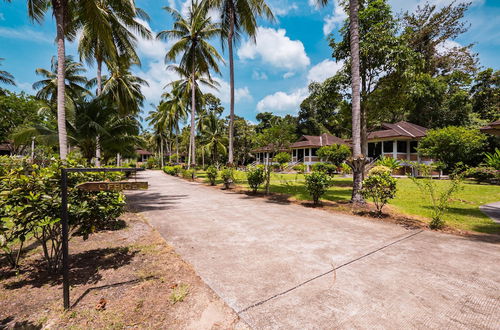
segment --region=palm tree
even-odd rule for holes
[[[194,136],[196,133],[196,127],[195,123],[196,109],[201,109],[204,102],[203,94],[199,86],[202,85],[216,90],[219,85],[216,81],[212,80],[208,74],[204,75],[196,71],[194,75],[180,66],[171,65],[167,68],[176,72],[180,76],[179,80],[174,81],[167,85],[172,87],[172,89],[178,96],[187,101],[191,95],[191,111],[190,116],[191,120],[190,129],[190,139],[188,157],[188,166],[195,163],[195,153]]]
[[[141,10],[136,8],[134,1],[124,0],[80,0],[80,4],[81,10],[79,10],[76,18],[77,26],[82,26],[82,31],[78,49],[81,59],[86,61],[90,66],[95,62],[97,66],[97,73],[96,77],[97,89],[97,97],[102,93],[102,62],[117,63],[119,56],[125,56],[133,60],[134,62],[139,63],[139,58],[135,50],[136,38],[132,32],[138,33],[142,38],[151,39],[151,32],[141,24],[136,21],[136,17],[148,19],[147,15]],[[99,136],[96,136],[96,166],[100,168],[100,163],[101,153],[100,149]]]
[[[219,151],[225,154],[226,152],[226,146],[227,142],[226,129],[224,122],[217,114],[212,112],[207,114],[203,121],[203,133],[202,138],[204,146],[203,149],[208,151],[212,158],[212,164],[216,164],[218,161]]]
[[[91,93],[84,87],[87,83],[87,79],[83,74],[87,71],[81,63],[74,62],[71,56],[67,56],[64,65],[65,70],[64,74],[65,78],[65,106],[72,106],[76,100]],[[38,90],[36,97],[40,99],[45,100],[51,104],[57,104],[59,83],[58,80],[59,63],[56,57],[52,57],[51,62],[51,66],[49,70],[41,68],[37,68],[35,71],[37,75],[41,76],[45,79],[36,82],[32,85],[33,89]]]
[[[14,80],[14,76],[11,74],[9,72],[0,70],[0,82],[5,84],[16,85]],[[5,59],[1,58],[0,58],[0,65],[1,67],[1,62]]]
[[[366,157],[362,154],[361,141],[361,120],[360,71],[359,42],[359,20],[358,16],[359,6],[359,0],[349,0],[349,24],[350,40],[351,62],[352,106],[352,130],[353,152],[353,156],[349,163],[353,170],[353,188],[351,201],[354,203],[365,203],[361,193],[363,176],[366,162]],[[316,0],[319,5],[326,5],[329,0]]]
[[[189,76],[191,80],[191,115],[190,150],[189,158],[191,163],[195,164],[195,124],[196,102],[196,76],[207,75],[211,81],[210,70],[220,73],[217,60],[224,61],[217,51],[207,40],[221,33],[220,25],[212,23],[207,14],[207,9],[196,2],[191,2],[188,17],[184,18],[178,11],[169,7],[164,7],[165,10],[171,14],[174,19],[174,26],[172,30],[165,30],[158,33],[157,39],[168,40],[174,39],[176,42],[167,53],[165,57],[165,62],[175,61],[178,55],[182,54],[179,67],[185,73],[189,72]]]
[[[229,56],[230,76],[230,110],[229,133],[229,148],[228,163],[233,164],[234,116],[235,97],[234,92],[235,88],[234,83],[234,70],[233,47],[233,42],[237,42],[242,32],[245,33],[255,41],[257,29],[257,17],[261,16],[265,16],[273,22],[274,16],[271,10],[264,0],[204,0],[204,6],[211,8],[215,8],[220,11],[222,22],[221,36],[222,40],[227,40]]]

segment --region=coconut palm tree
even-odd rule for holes
[[[359,0],[349,0],[349,24],[350,40],[351,62],[352,106],[352,130],[353,152],[353,157],[348,162],[353,169],[353,188],[351,201],[354,203],[365,203],[361,193],[363,176],[366,163],[366,157],[362,154],[361,141],[361,104],[360,85],[361,81],[360,74],[359,35],[359,19],[358,15],[359,7]],[[323,6],[327,4],[329,0],[315,0],[318,5]]]
[[[203,147],[204,151],[206,150],[211,156],[212,160],[212,164],[216,164],[218,162],[220,153],[226,154],[227,151],[226,146],[227,143],[226,128],[224,120],[220,118],[220,116],[216,113],[212,112],[207,114],[203,121],[203,131],[202,135]]]
[[[229,56],[230,78],[230,110],[229,133],[229,148],[228,163],[233,164],[234,120],[235,92],[234,73],[233,44],[238,41],[242,33],[247,34],[251,39],[255,41],[257,30],[257,18],[260,16],[266,16],[269,20],[274,21],[274,16],[270,8],[264,0],[204,0],[204,7],[219,9],[222,21],[221,38],[223,41],[227,41]]]
[[[172,82],[167,85],[172,87],[172,89],[178,96],[185,100],[187,100],[188,100],[191,95],[190,116],[191,121],[190,128],[190,139],[188,157],[188,166],[195,163],[195,151],[194,136],[196,133],[196,122],[195,124],[196,109],[201,109],[204,102],[203,94],[200,88],[200,85],[215,89],[220,86],[218,82],[212,80],[208,74],[204,75],[196,71],[194,75],[180,66],[171,65],[167,68],[176,72],[180,77],[180,79]],[[184,104],[190,104],[187,101]]]
[[[210,70],[220,74],[218,62],[223,60],[219,53],[208,41],[211,38],[220,34],[221,30],[218,24],[212,23],[205,7],[199,5],[197,1],[192,1],[187,18],[185,18],[177,11],[169,7],[163,7],[167,12],[171,14],[174,20],[174,24],[173,29],[159,32],[156,38],[164,40],[177,40],[166,54],[164,62],[175,61],[180,54],[181,56],[179,68],[186,73],[188,73],[191,80],[191,118],[190,147],[191,151],[189,157],[191,162],[195,165],[195,126],[196,100],[196,82],[197,76],[207,75],[209,80],[212,80],[210,76]]]
[[[9,72],[0,70],[0,82],[5,84],[16,85],[14,80],[14,76],[11,74]],[[1,58],[0,58],[0,65],[1,67],[1,62],[5,59]]]
[[[97,67],[96,81],[97,87],[96,95],[99,96],[102,91],[102,66],[103,62],[116,63],[121,55],[131,58],[135,63],[140,63],[139,58],[135,50],[136,38],[132,31],[146,39],[151,39],[151,32],[144,26],[137,21],[136,18],[148,19],[147,15],[141,10],[135,7],[134,1],[126,0],[80,0],[79,7],[75,20],[78,27],[81,27],[81,36],[79,42],[78,50],[81,60],[85,60],[90,65],[96,63]],[[96,151],[96,166],[100,167],[100,162],[101,154],[100,149],[99,136],[97,136]]]

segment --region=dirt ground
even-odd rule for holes
[[[78,329],[112,328],[181,329],[244,329],[248,328],[238,317],[202,280],[195,272],[191,265],[183,261],[175,251],[144,220],[134,213],[126,213],[122,218],[125,228],[113,231],[106,231],[95,234],[85,241],[80,238],[73,238],[70,242],[71,268],[71,310],[64,312],[62,308],[62,293],[61,278],[48,275],[40,265],[41,252],[39,247],[33,247],[24,259],[18,273],[12,272],[0,258],[0,328],[47,329],[67,328]]]

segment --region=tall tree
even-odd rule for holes
[[[212,23],[210,18],[207,13],[207,8],[198,4],[198,2],[192,1],[186,18],[173,8],[167,7],[163,7],[167,12],[171,14],[174,20],[174,24],[173,29],[159,32],[156,38],[164,40],[177,40],[165,56],[165,62],[175,61],[178,56],[182,54],[180,61],[179,67],[182,71],[190,73],[191,85],[191,118],[190,147],[191,151],[189,157],[192,164],[196,164],[195,141],[196,90],[197,83],[196,78],[206,74],[211,82],[210,70],[220,73],[218,62],[223,60],[219,53],[208,41],[213,37],[220,34],[221,30],[218,24]]]
[[[135,19],[140,18],[148,19],[147,15],[141,10],[136,7],[134,1],[126,0],[79,0],[79,8],[75,20],[77,25],[82,29],[78,50],[81,58],[91,65],[95,62],[97,66],[97,72],[96,76],[97,82],[97,96],[101,95],[102,91],[102,66],[103,62],[109,63],[113,64],[112,68],[117,66],[120,57],[128,57],[136,63],[140,63],[137,55],[135,49],[136,38],[133,32],[147,39],[151,38],[151,32],[144,26]],[[101,153],[100,149],[99,136],[96,136],[96,166],[100,166]]]
[[[235,95],[233,45],[233,44],[239,40],[242,33],[247,34],[252,40],[256,41],[257,27],[257,18],[260,16],[266,16],[269,20],[274,21],[274,16],[270,8],[264,0],[204,0],[204,3],[207,7],[219,10],[222,23],[221,38],[223,42],[227,42],[229,56],[230,78],[230,109],[229,132],[229,146],[228,163],[232,164],[234,160],[234,153],[233,149],[234,139],[234,117]]]
[[[0,82],[5,84],[16,85],[14,80],[14,76],[8,72],[6,71],[0,70]],[[0,58],[0,65],[1,67],[1,62],[5,59],[1,58]]]

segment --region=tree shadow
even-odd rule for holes
[[[42,329],[42,325],[35,324],[30,321],[19,321],[13,322],[14,318],[11,316],[5,318],[0,320],[0,329],[14,329],[31,330],[35,330]]]
[[[188,195],[165,195],[155,192],[144,191],[139,193],[127,194],[127,201],[129,206],[135,211],[139,212],[157,210],[167,210],[172,208],[179,203],[179,201],[188,197]]]
[[[112,248],[96,249],[70,255],[70,284],[72,285],[97,283],[103,276],[98,271],[109,269],[117,269],[130,263],[138,251],[132,251],[128,248],[120,247],[116,248]],[[45,269],[44,261],[37,259],[30,267],[18,281],[8,283],[3,286],[7,289],[17,289],[28,285],[34,287],[39,288],[47,284],[53,286],[62,284],[62,278],[60,274],[52,274]]]

